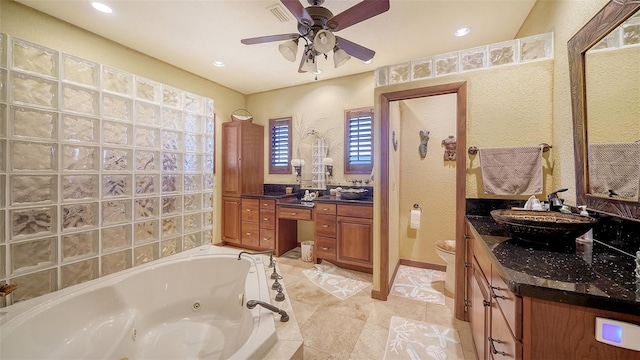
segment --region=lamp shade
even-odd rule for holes
[[[279,51],[285,59],[292,62],[295,61],[297,51],[298,47],[298,41],[297,39],[295,40],[289,40],[279,45],[278,48]]]
[[[320,30],[315,36],[313,42],[313,46],[315,50],[321,53],[327,53],[333,49],[336,43],[336,39],[334,35],[330,31],[324,30]]]
[[[347,62],[351,57],[350,55],[346,53],[346,51],[335,46],[334,51],[333,57],[334,63],[334,67],[337,68]]]

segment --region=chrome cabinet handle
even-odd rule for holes
[[[265,241],[269,241],[272,239],[269,237],[264,237],[263,240]]]
[[[297,213],[293,212],[290,214],[293,216],[297,215]]]
[[[323,228],[327,228],[330,226],[326,224],[323,224],[322,226]]]
[[[322,247],[322,250],[326,251],[329,250],[329,247]]]
[[[268,221],[268,218],[263,218],[263,221]]]
[[[246,209],[247,212],[251,212],[253,210],[251,209]]]
[[[508,355],[503,351],[498,351],[495,347],[494,342],[499,344],[505,342],[498,339],[495,339],[491,337],[488,337],[489,343],[490,341],[490,346],[492,354],[498,354],[504,356]]]
[[[246,235],[249,236],[252,234],[249,232],[247,232]]]

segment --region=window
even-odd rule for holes
[[[346,110],[345,129],[345,142],[346,146],[344,164],[344,172],[354,174],[368,174],[372,171],[373,163],[373,138],[372,134],[373,126],[373,108],[365,108],[367,109]]]
[[[290,161],[291,157],[291,117],[286,118],[269,119],[270,139],[269,166],[269,174],[291,174],[291,168]]]

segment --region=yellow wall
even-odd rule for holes
[[[447,136],[456,136],[456,94],[449,94],[405,101],[400,101],[400,123],[401,135],[399,139],[400,169],[399,233],[398,234],[400,245],[399,255],[401,259],[432,263],[444,263],[435,252],[435,244],[436,240],[455,239],[455,220],[456,172],[455,161],[447,161],[443,159],[444,147],[441,143]],[[410,228],[410,212],[417,203],[422,210],[421,222],[418,229]],[[421,158],[418,148],[421,130],[428,130],[430,134],[425,159]]]
[[[349,179],[367,179],[370,175],[347,175],[343,173],[344,166],[343,155],[345,110],[354,109],[373,106],[373,91],[374,85],[373,72],[364,73],[332,80],[314,82],[309,84],[249,95],[247,97],[247,109],[254,115],[254,122],[262,124],[268,127],[268,119],[273,118],[291,116],[292,120],[293,145],[292,154],[293,158],[303,158],[306,163],[302,170],[302,180],[306,182],[311,180],[311,145],[313,141],[313,136],[304,137],[301,131],[305,133],[309,130],[313,129],[326,135],[329,142],[329,157],[334,158],[334,174],[330,184],[346,184]],[[265,183],[294,183],[296,179],[291,175],[270,175],[268,169],[268,161],[265,161]],[[269,145],[268,130],[265,134],[265,153],[268,160]],[[303,74],[299,76],[314,76],[310,74]]]
[[[640,140],[640,65],[640,46],[589,53],[586,56],[587,111],[588,117],[587,129],[589,143],[630,143]]]
[[[220,154],[220,136],[221,122],[230,120],[230,114],[236,109],[245,108],[245,95],[151,57],[47,15],[12,1],[0,0],[0,32],[47,47],[52,48],[82,58],[112,67],[196,94],[214,99],[215,103],[216,123],[216,154]],[[220,220],[220,200],[218,196],[214,209],[219,224]],[[214,229],[214,239],[220,239],[220,227],[216,225]],[[216,176],[216,189],[220,186],[220,177]]]
[[[601,0],[561,1],[555,0],[553,1],[537,1],[516,37],[523,37],[554,31],[554,53],[553,82],[551,90],[553,106],[552,120],[553,148],[550,154],[552,163],[555,163],[553,177],[553,189],[566,188],[570,190],[562,194],[568,204],[582,205],[576,204],[575,175],[573,147],[573,130],[567,41],[603,7],[607,4],[608,0]]]

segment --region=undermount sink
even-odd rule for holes
[[[494,210],[490,213],[493,219],[507,229],[512,237],[529,242],[544,244],[551,247],[570,248],[575,248],[575,239],[588,231],[597,223],[596,219],[590,217],[558,212],[523,210],[505,210]]]

